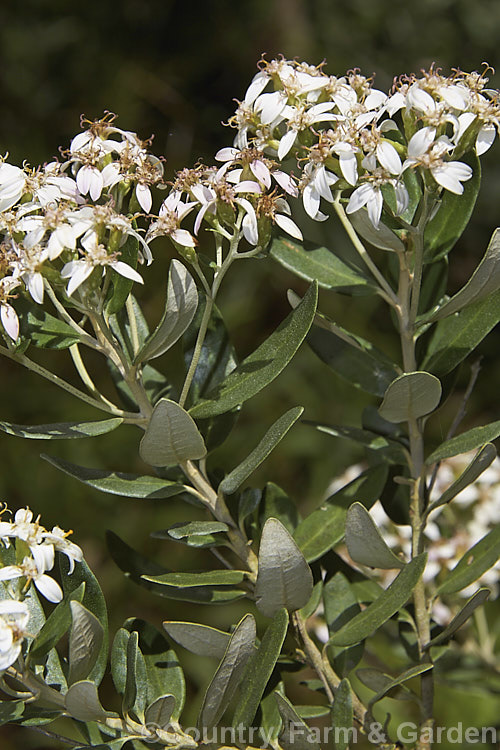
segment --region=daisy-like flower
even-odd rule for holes
[[[70,261],[61,269],[61,277],[69,280],[66,292],[70,297],[78,287],[87,280],[94,270],[99,267],[102,269],[104,275],[106,267],[110,267],[122,276],[138,283],[144,283],[142,278],[138,272],[126,263],[118,259],[119,253],[109,253],[107,248],[98,242],[97,234],[93,233],[88,233],[81,241],[85,251],[85,257],[80,259]]]
[[[21,652],[23,641],[29,634],[26,628],[29,620],[29,611],[27,605],[23,602],[7,599],[0,601],[0,671],[4,671],[9,667],[16,662]]]
[[[66,532],[58,526],[54,526],[51,531],[44,531],[43,536],[44,540],[42,545],[47,546],[52,546],[57,551],[61,552],[68,558],[69,564],[69,575],[73,572],[75,566],[75,562],[81,562],[83,559],[83,553],[81,548],[67,538],[72,532]]]
[[[190,232],[180,226],[182,221],[193,209],[196,205],[196,201],[184,202],[182,199],[182,192],[178,190],[173,190],[163,202],[160,208],[158,218],[150,224],[146,237],[146,241],[150,241],[159,236],[169,236],[173,242],[183,247],[193,248],[198,244],[196,240]]]
[[[57,582],[45,573],[45,564],[44,554],[38,554],[38,561],[30,557],[25,557],[22,563],[15,565],[8,565],[0,569],[0,581],[6,581],[15,580],[19,578],[27,578],[27,584],[32,582],[41,594],[50,602],[56,603],[62,600],[63,596],[61,588]]]
[[[464,188],[462,183],[472,178],[473,171],[470,166],[459,161],[446,160],[445,156],[453,149],[453,145],[446,137],[442,136],[435,140],[436,132],[435,128],[425,126],[413,135],[408,144],[408,157],[403,165],[403,170],[412,167],[422,167],[429,170],[435,181],[446,190],[459,195],[463,193]]]

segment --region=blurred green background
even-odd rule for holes
[[[327,63],[328,72],[338,75],[355,66],[368,75],[375,73],[378,87],[387,89],[395,76],[437,63],[447,73],[451,68],[478,69],[485,60],[494,67],[499,63],[500,5],[497,0],[421,0],[417,3],[380,0],[266,0],[187,3],[176,0],[88,0],[79,4],[60,0],[3,0],[0,6],[0,149],[14,163],[47,161],[78,132],[81,113],[92,119],[109,109],[119,115],[118,124],[146,138],[154,133],[153,152],[166,157],[166,177],[201,158],[209,161],[217,149],[232,142],[232,132],[220,124],[232,116],[235,98],[242,98],[262,53]],[[113,630],[128,616],[137,615],[159,624],[162,619],[197,619],[227,628],[239,612],[195,607],[157,599],[128,582],[109,559],[103,539],[104,529],[111,528],[136,547],[181,570],[206,566],[209,552],[196,555],[182,546],[149,539],[149,532],[195,514],[175,500],[143,503],[88,491],[40,460],[39,453],[45,451],[84,465],[133,471],[144,469],[136,453],[140,434],[128,427],[98,439],[49,444],[1,436],[0,498],[14,507],[29,504],[47,523],[75,529],[74,540],[81,544],[109,599]],[[245,408],[231,444],[216,455],[220,465],[230,469],[243,457],[245,444],[253,445],[271,421],[291,405],[303,403],[310,418],[355,423],[368,399],[332,374],[305,348],[280,379]],[[288,285],[301,292],[304,286],[270,261],[253,261],[235,266],[220,300],[239,354],[244,357],[289,312],[285,294]],[[292,494],[302,510],[316,505],[330,480],[361,455],[351,447],[298,425],[252,482],[276,481]],[[99,416],[8,361],[1,361],[0,418],[13,422],[37,423]],[[485,180],[477,211],[456,252],[460,258],[451,268],[452,289],[465,281],[482,253],[499,216],[500,174],[497,145],[484,161]],[[396,343],[386,340],[390,325],[371,300],[325,297],[323,305],[358,331],[391,349]],[[479,422],[498,418],[498,338],[493,335],[482,345],[483,371],[470,411]],[[149,292],[144,306],[152,324],[160,316],[170,247],[157,244],[158,261],[145,273]],[[54,748],[52,742],[25,730],[0,729],[1,750]],[[334,229],[306,223],[306,234],[334,246],[345,241]],[[190,687],[194,693],[214,666],[195,663],[187,658]],[[69,357],[65,352],[50,355],[61,374],[72,378]],[[445,432],[453,402],[436,431],[436,440]]]

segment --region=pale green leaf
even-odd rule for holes
[[[338,646],[350,646],[360,642],[373,633],[389,619],[406,603],[423,572],[426,562],[426,554],[422,553],[406,565],[388,588],[381,593],[379,597],[366,608],[338,630],[329,640],[330,644]]]
[[[303,407],[294,407],[281,416],[268,430],[254,450],[248,455],[246,459],[228,474],[221,483],[218,489],[225,494],[233,494],[240,486],[268,456],[280,441],[284,438],[288,431],[301,415],[303,412]]]
[[[279,736],[279,746],[287,750],[319,750],[319,745],[315,742],[314,735],[287,698],[277,692],[273,692],[283,724],[282,732]]]
[[[435,321],[448,316],[481,299],[496,291],[500,286],[500,229],[495,229],[485,254],[472,276],[464,287],[428,318],[426,317],[425,322]]]
[[[497,453],[494,445],[490,443],[486,443],[478,452],[463,472],[443,493],[429,508],[429,513],[436,508],[448,503],[453,499],[468,486],[474,483],[478,478],[491,464],[495,460]]]
[[[88,680],[84,680],[71,685],[66,694],[65,699],[66,709],[71,716],[76,719],[83,722],[96,721],[103,721],[109,716],[114,716],[103,708],[99,700],[96,684]]]
[[[350,214],[349,218],[355,229],[358,234],[375,247],[387,251],[404,252],[405,246],[401,239],[397,235],[381,222],[375,227],[369,217],[366,208],[363,208]]]
[[[185,491],[185,486],[181,483],[160,478],[155,476],[141,475],[90,468],[76,465],[59,458],[42,454],[42,458],[65,473],[90,487],[102,492],[128,497],[143,499],[164,499]]]
[[[292,611],[302,608],[308,601],[311,595],[313,587],[312,572],[303,555],[293,538],[279,520],[271,518],[266,521],[262,533],[259,551],[259,567],[255,590],[257,608],[268,617],[273,617],[279,609],[283,608]]]
[[[347,512],[345,536],[349,554],[354,562],[374,568],[386,569],[403,568],[405,563],[396,556],[388,546],[372,518],[364,506],[359,501],[350,506]]]
[[[320,287],[353,294],[372,294],[376,289],[374,282],[363,274],[360,270],[350,266],[337,255],[324,247],[317,247],[309,243],[300,244],[288,238],[277,238],[272,242],[269,254],[283,266],[300,277],[312,282],[316,280]]]
[[[199,726],[210,729],[217,724],[232,698],[244,675],[246,665],[253,651],[256,634],[256,629],[254,617],[248,614],[243,617],[232,634],[225,653],[205,694],[199,717]]]
[[[222,382],[209,398],[198,403],[189,411],[195,419],[211,417],[226,412],[243,403],[261,390],[276,378],[292,358],[304,339],[313,321],[317,302],[317,284],[312,284],[298,307],[290,313],[280,326]]]
[[[103,641],[103,629],[97,617],[84,607],[80,602],[73,600],[70,604],[72,622],[69,641],[69,672],[68,679],[69,685],[87,679],[97,661]]]
[[[176,465],[191,460],[203,458],[207,451],[202,437],[192,417],[176,402],[162,398],[155,406],[146,431],[141,441],[139,451],[142,459],[150,465],[160,467]]]
[[[123,422],[123,418],[114,418],[105,420],[93,422],[77,422],[59,423],[36,425],[22,425],[10,423],[4,421],[0,422],[0,430],[10,435],[31,439],[64,439],[94,437],[107,433],[117,428]]]
[[[251,726],[268,683],[280,654],[287,632],[289,619],[287,609],[280,609],[275,615],[272,622],[267,629],[257,650],[253,653],[248,662],[243,680],[245,688],[236,707],[232,723],[236,727],[242,726],[246,728]]]
[[[347,750],[351,738],[352,741],[352,734],[353,714],[351,690],[349,682],[345,677],[340,683],[336,689],[331,713],[332,721],[336,739],[335,744],[335,750]]]
[[[470,618],[476,609],[484,604],[491,594],[490,590],[486,588],[481,588],[471,597],[470,597],[464,606],[444,629],[427,644],[426,648],[436,646],[450,639],[453,634]]]
[[[430,465],[439,461],[476,449],[497,438],[500,436],[500,419],[487,425],[479,426],[471,429],[444,442],[427,457],[426,464]]]
[[[447,573],[443,583],[439,585],[436,591],[436,595],[452,594],[462,590],[475,581],[494,565],[500,557],[500,525],[496,525],[491,531],[465,553],[454,568]]]
[[[164,621],[163,626],[169,636],[180,645],[196,655],[214,657],[220,660],[224,655],[230,639],[230,634],[215,628],[196,623],[171,621]]]
[[[410,668],[395,678],[389,678],[386,684],[379,689],[375,696],[370,699],[369,706],[370,710],[377,702],[381,700],[397,687],[401,686],[405,682],[410,679],[428,671],[434,667],[430,662],[425,664],[421,664]]]
[[[389,386],[384,396],[383,402],[379,408],[379,413],[381,417],[392,423],[398,423],[421,417],[435,410],[439,403],[442,391],[440,380],[429,373],[417,371],[417,372],[406,373],[395,379]]]
[[[229,585],[241,583],[245,577],[245,571],[229,570],[216,570],[212,571],[205,571],[198,573],[194,573],[172,572],[157,576],[148,575],[142,576],[147,580],[173,587],[186,588],[192,587],[207,586]]]
[[[450,372],[472,352],[500,320],[500,289],[485,297],[479,299],[453,315],[438,321],[421,368],[440,376],[445,375]]]
[[[170,266],[168,281],[166,307],[162,318],[156,329],[136,357],[136,362],[143,362],[162,355],[173,346],[187,329],[195,315],[198,303],[198,294],[196,285],[191,275],[179,260],[173,259]]]
[[[151,727],[156,727],[166,730],[172,717],[172,714],[175,708],[176,700],[174,696],[170,694],[166,694],[156,699],[153,703],[148,706],[145,712],[145,725]]]
[[[308,563],[319,558],[343,539],[347,509],[355,499],[362,502],[366,507],[370,507],[379,498],[387,479],[387,466],[379,464],[364,472],[325,501],[319,508],[308,515],[296,528],[294,538]]]

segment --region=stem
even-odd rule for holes
[[[126,309],[129,322],[130,326],[130,334],[132,345],[133,353],[132,351],[134,357],[138,353],[140,346],[138,334],[137,321],[134,309],[131,295],[129,294],[126,301]]]
[[[192,357],[179,400],[179,404],[182,408],[186,401],[198,365],[214,305],[214,297],[206,295],[206,299],[205,306]]]
[[[124,421],[134,423],[138,421],[138,415],[136,414],[124,411],[114,406],[110,406],[88,395],[37,363],[29,359],[26,355],[16,354],[0,344],[0,353],[9,359],[20,364],[61,388],[77,398],[94,407],[102,411],[105,411],[119,417],[123,417]]]
[[[305,621],[299,610],[295,611],[292,616],[292,621],[300,638],[304,647],[304,652],[310,665],[316,672],[323,683],[329,702],[333,703],[336,690],[341,681],[331,666],[327,658],[322,656],[318,648],[309,635]],[[367,711],[355,693],[351,691],[353,709],[354,717],[363,728]]]
[[[373,276],[377,281],[380,287],[380,293],[389,304],[394,307],[398,304],[398,297],[369,255],[354,229],[341,203],[341,192],[337,191],[333,206],[345,230],[358,253]]]
[[[423,234],[427,218],[427,210],[424,204],[417,227],[410,235],[413,265],[413,270],[409,268],[407,261],[409,252],[399,253],[400,271],[398,294],[399,302],[397,308],[404,372],[414,372],[417,368],[415,351],[416,335],[416,324],[422,279],[423,257]],[[409,415],[408,426],[410,449],[409,465],[412,482],[411,488],[410,511],[412,530],[412,559],[423,551],[424,543],[423,531],[425,526],[425,474],[423,424],[422,420]],[[424,583],[421,578],[416,584],[413,594],[418,641],[419,657],[423,663],[430,659],[424,649],[430,638],[429,607]],[[432,728],[433,720],[434,685],[432,671],[421,675],[422,729]],[[416,750],[428,750],[430,743],[419,739]]]
[[[79,349],[79,344],[74,344],[69,347],[70,354],[76,369],[82,381],[89,391],[92,396],[106,404],[110,407],[116,410],[120,409],[99,392],[91,378],[82,359]]]
[[[45,278],[44,285],[47,295],[53,304],[61,319],[71,327],[81,338],[81,343],[86,345],[102,353],[102,348],[96,338],[93,337],[88,333],[78,324],[77,324],[58,299],[48,281]]]

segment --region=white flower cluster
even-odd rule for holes
[[[29,508],[17,510],[12,521],[3,520],[7,510],[5,507],[0,514],[0,541],[4,549],[8,549],[15,540],[22,540],[29,551],[20,563],[0,566],[0,581],[3,588],[3,598],[0,602],[0,671],[5,670],[16,661],[21,651],[23,640],[30,634],[27,628],[29,619],[29,609],[23,598],[32,582],[40,593],[50,602],[56,603],[62,600],[63,594],[60,585],[46,573],[52,570],[55,560],[55,552],[59,551],[67,556],[70,564],[69,574],[73,572],[75,563],[83,560],[82,549],[67,539],[71,532],[64,532],[58,525],[49,531],[39,523],[39,518],[33,520],[33,513]],[[24,586],[19,590],[18,582]],[[0,565],[2,557],[0,546]]]
[[[408,175],[417,171],[427,187],[437,191],[444,189],[456,194],[463,194],[463,183],[472,177],[472,167],[456,158],[474,148],[479,156],[490,147],[500,126],[500,108],[497,91],[486,89],[487,79],[484,74],[456,72],[445,78],[434,68],[420,76],[405,76],[395,83],[393,90],[387,94],[374,88],[372,81],[354,70],[339,78],[327,75],[322,68],[283,59],[261,62],[261,68],[252,81],[230,124],[238,130],[234,145],[239,149],[252,147],[281,160],[296,156],[301,170],[300,186],[305,210],[315,220],[322,221],[328,217],[320,210],[321,201],[333,202],[332,185],[338,191],[349,191],[346,213],[353,213],[366,206],[370,220],[377,228],[384,208],[393,216],[401,216],[409,206]]]
[[[163,164],[148,152],[145,144],[138,139],[137,135],[114,126],[111,117],[95,122],[72,140],[64,162],[55,161],[35,169],[15,166],[4,161],[0,162],[0,228],[3,238],[0,248],[0,320],[10,339],[17,340],[19,333],[19,320],[11,300],[20,291],[26,291],[36,304],[43,304],[47,278],[61,286],[67,283],[65,292],[69,297],[88,279],[96,268],[103,274],[108,266],[124,277],[142,284],[142,277],[132,266],[120,259],[120,249],[129,236],[136,237],[142,248],[141,261],[152,262],[151,251],[136,228],[131,203],[132,196],[137,206],[147,213],[152,205],[151,186],[162,182]],[[128,211],[123,213],[124,200],[128,199]]]

